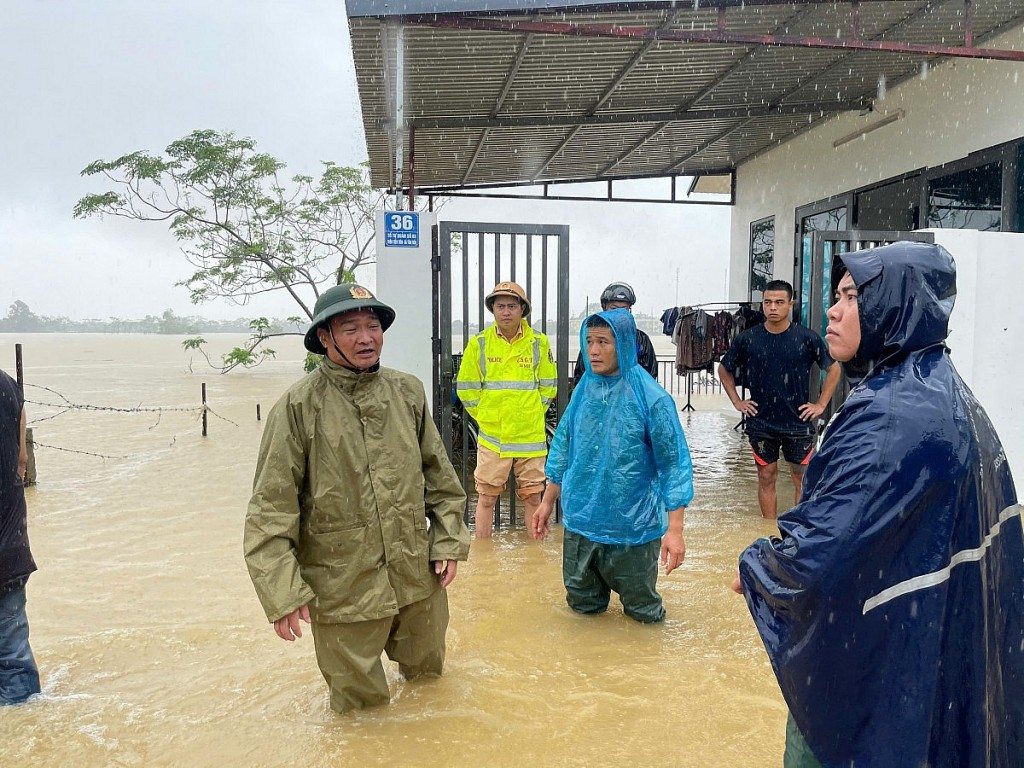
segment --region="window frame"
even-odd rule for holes
[[[772,235],[772,247],[771,270],[768,277],[769,281],[774,278],[776,255],[776,215],[772,215],[751,221],[749,225],[748,248],[748,298],[751,303],[757,303],[761,301],[760,297],[755,300],[754,295],[755,289],[753,284],[754,268],[754,229],[760,225],[770,222]]]

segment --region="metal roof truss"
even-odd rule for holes
[[[870,109],[888,86],[914,76],[944,57],[1024,62],[1024,51],[977,46],[1024,20],[1024,0],[873,0],[786,2],[773,0],[606,3],[557,3],[546,0],[519,0],[513,13],[501,2],[402,0],[386,4],[347,0],[357,75],[374,185],[424,188],[422,192],[436,193],[514,185],[732,173],[739,163],[842,111]],[[674,181],[668,202],[678,202]],[[617,199],[610,190],[595,199]]]

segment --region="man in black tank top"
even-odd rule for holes
[[[23,399],[19,385],[8,375],[0,370],[0,705],[20,703],[41,690],[38,671],[29,643],[29,631],[25,607],[25,587],[28,577],[36,568],[30,551],[27,530],[27,512],[23,484],[27,461]]]
[[[790,284],[780,279],[768,283],[763,294],[764,323],[740,334],[733,342],[718,368],[719,377],[734,407],[745,416],[745,427],[757,465],[759,506],[763,518],[774,519],[777,515],[776,480],[780,450],[789,465],[795,492],[795,503],[799,502],[804,471],[816,444],[816,422],[829,402],[840,379],[842,369],[831,358],[823,341],[817,333],[790,320],[793,303],[793,290]],[[816,364],[828,372],[817,402],[808,402],[811,365]],[[751,395],[742,400],[736,392],[737,384],[747,387]]]

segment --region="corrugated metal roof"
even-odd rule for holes
[[[404,37],[404,118],[415,130],[415,180],[418,187],[458,186],[729,171],[736,165],[837,112],[870,105],[883,78],[889,86],[915,74],[943,48],[965,46],[965,0],[862,0],[855,10],[850,2],[708,1],[614,3],[475,0],[347,0],[355,64],[373,183],[384,187],[393,184],[395,39],[399,23]],[[970,25],[975,46],[1024,18],[1024,0],[973,0]],[[849,39],[856,25],[860,40],[931,46],[932,52],[765,45],[735,36],[789,36],[827,41]],[[566,33],[565,23],[580,25],[640,29],[681,36],[694,29],[708,34],[706,41],[583,36],[584,29]],[[527,23],[526,31],[493,27]],[[406,159],[410,151],[408,130],[403,133]]]

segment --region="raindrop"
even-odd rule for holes
[[[920,78],[922,81],[927,79],[929,71],[929,65],[927,61],[922,61],[921,65],[920,74]]]
[[[881,74],[879,77],[877,87],[877,98],[880,102],[886,98],[886,91],[887,87],[886,82],[886,78],[884,74]]]

